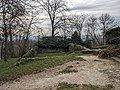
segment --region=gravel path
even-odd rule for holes
[[[48,87],[50,86],[54,86],[61,82],[67,82],[73,84],[87,84],[98,85],[102,85],[104,86],[108,84],[111,84],[115,86],[115,90],[120,90],[120,65],[112,61],[108,60],[99,59],[97,56],[90,55],[87,55],[83,56],[79,56],[81,57],[86,60],[84,61],[77,61],[71,62],[58,66],[54,68],[47,69],[43,72],[37,74],[27,75],[20,78],[12,82],[8,82],[1,86],[0,85],[0,90],[43,90]],[[72,73],[64,73],[66,74],[58,73],[64,69],[69,66],[74,66],[72,67],[76,70],[78,70],[78,72]]]

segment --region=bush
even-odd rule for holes
[[[88,48],[91,48],[92,44],[90,40],[87,40],[83,42],[82,45]]]
[[[39,41],[38,41],[37,45],[39,48],[48,49],[68,49],[69,43],[72,41],[70,39],[56,38],[58,37],[52,38],[48,37],[50,38],[44,38]]]
[[[45,37],[43,38],[39,41],[38,41],[36,45],[38,46],[40,52],[43,50],[63,50],[72,52],[75,51],[79,51],[83,49],[83,46],[85,46],[89,47],[91,45],[88,45],[88,42],[82,44],[81,42],[81,45],[77,44],[72,40],[74,39],[65,39],[61,37],[53,37],[55,38],[49,37]]]

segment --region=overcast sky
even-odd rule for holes
[[[72,11],[71,12],[77,13],[75,14],[84,13],[99,14],[104,13],[109,13],[114,16],[119,17],[120,15],[120,0],[65,0],[69,3],[67,3],[68,8]]]
[[[114,16],[117,22],[120,22],[120,0],[65,0],[67,3],[67,7],[68,7],[70,11],[65,14],[70,15],[74,14],[77,15],[85,13],[83,14],[91,14],[99,16],[103,13],[108,13],[112,16]],[[43,28],[50,28],[49,25],[50,27],[49,23],[50,24],[47,18],[46,20],[42,25]],[[40,16],[42,17],[46,17],[46,15],[42,15],[44,16]],[[48,30],[47,33],[49,33]]]
[[[83,13],[88,14],[92,14],[99,15],[103,13],[109,13],[110,15],[115,17],[116,19],[117,17],[117,21],[120,22],[120,0],[66,0],[67,4],[67,8],[68,7],[70,11],[67,13],[68,15],[73,14],[82,14]]]

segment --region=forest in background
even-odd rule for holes
[[[111,43],[107,43],[106,31],[107,32],[114,28],[119,28],[116,22],[115,18],[110,15],[106,13],[102,14],[98,16],[88,14],[72,15],[66,15],[65,11],[66,12],[69,12],[69,8],[67,8],[66,4],[67,3],[62,0],[12,0],[0,0],[0,39],[1,59],[7,61],[8,58],[21,57],[23,56],[37,44],[39,44],[37,48],[42,47],[42,49],[47,47],[48,48],[65,49],[63,48],[67,49],[70,43],[81,45],[86,47],[97,46],[106,45]],[[41,23],[44,22],[41,18],[39,21],[38,16],[37,18],[38,13],[44,12],[43,11],[47,13],[49,19],[48,19],[50,23],[50,31],[51,33],[49,37],[44,34],[44,31],[40,26]],[[36,35],[36,31],[37,33],[37,40],[31,40],[30,37]],[[118,42],[119,44],[119,36],[117,37]],[[84,36],[84,41],[82,37],[82,36]],[[119,34],[119,29],[118,30],[118,34]],[[113,39],[114,37],[113,35],[113,38],[110,38]],[[110,40],[107,42],[112,41]]]

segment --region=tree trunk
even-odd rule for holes
[[[4,41],[2,41],[1,46],[1,61],[3,58],[3,47]]]
[[[14,53],[13,41],[12,36],[11,29],[9,33],[10,35],[10,53],[11,55],[9,56],[14,57],[15,56]]]
[[[3,23],[4,29],[3,27],[4,37],[4,42],[3,47],[4,53],[3,57],[4,55],[4,61],[7,61],[7,40],[8,36],[7,33],[6,20],[6,16],[5,5],[3,8]]]
[[[103,24],[104,28],[103,29],[103,45],[106,45],[106,37],[105,39],[106,28],[105,24]]]
[[[5,35],[5,42],[3,46],[4,54],[4,61],[7,61],[7,35]]]
[[[100,44],[100,42],[97,37],[95,33],[92,34],[94,34],[94,38],[95,38],[98,44],[99,46]]]
[[[54,28],[54,24],[52,22],[52,38],[54,38],[54,30],[55,32]]]

